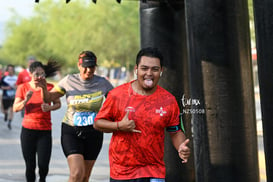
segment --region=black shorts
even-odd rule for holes
[[[3,109],[6,110],[10,108],[11,107],[13,107],[14,99],[2,99]]]
[[[64,123],[62,123],[61,142],[63,151],[66,157],[71,154],[81,154],[83,155],[85,160],[96,160],[100,151],[102,147],[103,139],[103,133],[94,129],[93,125],[80,127],[74,127]]]

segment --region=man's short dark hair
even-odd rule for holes
[[[14,72],[15,70],[15,66],[12,64],[8,64],[6,68],[6,71],[8,71],[8,69],[10,66],[13,70]]]
[[[159,49],[157,48],[151,47],[147,47],[142,49],[138,52],[136,59],[136,65],[138,66],[140,62],[142,56],[145,56],[154,58],[158,58],[160,61],[160,66],[163,67],[163,56]]]

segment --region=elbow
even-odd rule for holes
[[[61,108],[61,104],[60,103],[58,104],[56,109],[60,109]]]
[[[93,125],[94,129],[99,131],[103,132],[101,128],[99,126],[99,120],[98,120],[96,121],[95,121]]]
[[[95,121],[93,125],[94,129],[99,130],[98,125],[97,127],[97,122],[99,121]]]
[[[110,129],[109,129],[105,123],[105,120],[103,119],[99,119],[95,121],[93,125],[93,128],[98,131],[106,133],[109,133],[114,132]]]

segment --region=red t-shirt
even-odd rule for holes
[[[50,111],[46,112],[42,111],[41,105],[43,101],[41,94],[41,90],[35,90],[31,87],[29,83],[27,82],[28,83],[20,84],[17,89],[15,98],[18,97],[22,99],[25,99],[26,94],[29,90],[33,91],[33,95],[27,103],[25,107],[25,112],[24,117],[22,123],[23,127],[28,128],[26,129],[43,130],[51,130],[51,118]],[[53,84],[47,84],[47,89],[50,90],[55,86]]]
[[[25,69],[19,73],[18,76],[16,83],[16,85],[21,85],[19,84],[25,83],[31,81],[31,76],[30,76],[28,71],[26,70],[28,69]]]
[[[117,121],[121,121],[127,110],[131,111],[128,118],[134,120],[136,125],[136,129],[141,131],[141,133],[125,132],[119,131],[113,132],[113,133],[109,148],[110,176],[114,179],[122,180],[148,177],[161,178],[165,178],[165,165],[163,160],[164,154],[164,130],[166,127],[179,125],[179,113],[180,113],[178,105],[174,96],[158,85],[157,90],[152,95],[146,96],[140,95],[134,92],[131,86],[131,82],[120,86],[110,91],[105,102],[104,102],[103,106],[97,115],[95,121],[99,119],[106,119],[114,122]]]

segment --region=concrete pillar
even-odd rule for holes
[[[192,119],[193,127],[195,157],[196,179],[197,182],[228,182],[232,181],[239,182],[246,181],[251,182],[255,182],[259,181],[256,126],[254,94],[252,74],[252,69],[250,47],[250,37],[248,19],[248,9],[247,0],[224,0],[220,1],[216,0],[185,0],[187,29],[190,83],[190,89],[191,97],[200,100],[200,105],[193,107],[199,109],[205,108],[205,115],[195,114]]]

